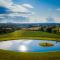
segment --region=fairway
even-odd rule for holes
[[[40,40],[38,39],[47,40],[59,40],[60,42],[60,35],[51,33],[38,31],[26,31],[22,30],[18,30],[14,32],[13,32],[0,35],[0,41],[3,40],[13,40],[26,39],[37,39]]]
[[[40,52],[42,53],[38,52],[35,53],[31,52],[33,53],[27,52],[28,53],[24,52],[18,52],[8,51],[0,50],[0,60],[60,60],[60,52],[50,52],[44,53]]]

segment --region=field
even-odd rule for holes
[[[40,52],[17,52],[4,50],[0,50],[0,60],[60,60],[60,52],[44,52],[46,53]],[[17,31],[5,34],[0,35],[0,41],[9,40],[14,40],[18,39],[18,40],[23,39],[27,39],[27,40],[32,39],[36,40],[35,39],[41,40],[39,39],[44,40],[55,40],[60,41],[60,35],[59,34],[55,34],[46,32],[36,31],[27,31],[21,30],[17,30]]]
[[[10,51],[0,50],[0,60],[60,60],[60,52],[50,52],[44,53],[40,52],[42,53],[36,52],[38,53],[31,52],[33,53],[29,52],[31,53],[27,52],[28,53],[24,52],[25,53],[20,52],[16,52]]]
[[[55,34],[46,32],[36,31],[26,31],[22,30],[18,30],[14,32],[13,32],[0,35],[0,41],[5,40],[12,40],[19,39],[17,40],[22,39],[37,39],[40,40],[38,39],[45,40],[59,40],[60,42],[60,35],[59,34]]]

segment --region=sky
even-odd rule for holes
[[[0,23],[52,23],[52,22],[56,23],[60,23],[60,0],[0,0]],[[53,20],[50,20],[51,19]]]

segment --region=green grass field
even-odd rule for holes
[[[52,52],[42,53],[36,52],[38,53],[32,52],[33,53],[29,52],[31,53],[27,52],[28,53],[24,52],[16,52],[10,51],[0,50],[0,60],[60,60],[60,52]]]
[[[38,31],[27,31],[21,30],[17,30],[17,31],[5,34],[1,35],[0,36],[0,41],[3,40],[12,40],[19,39],[17,40],[22,39],[37,39],[40,40],[38,39],[47,40],[60,40],[60,35],[51,33],[44,32]]]
[[[44,52],[46,53],[38,52],[33,52],[35,53],[31,52],[17,52],[4,50],[0,50],[0,60],[60,60],[60,52]],[[49,33],[45,32],[37,31],[29,31],[17,30],[17,31],[5,34],[1,35],[0,36],[0,41],[6,40],[10,40],[19,39],[17,40],[22,39],[37,39],[40,40],[38,39],[47,40],[60,40],[60,35],[56,34]]]

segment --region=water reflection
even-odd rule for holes
[[[27,47],[24,45],[20,45],[18,48],[19,51],[22,52],[26,52],[27,51]]]
[[[0,45],[0,49],[8,49],[13,45],[12,41],[5,41],[7,42],[3,41],[3,43],[1,40]]]
[[[60,51],[60,42],[55,43],[57,42],[56,41],[52,41],[42,40],[13,40],[9,41],[1,41],[0,44],[0,49],[8,50],[12,50],[22,52],[43,52],[56,51]],[[39,46],[39,43],[44,43],[42,42],[46,42],[54,44],[54,46],[49,47],[45,47]]]

